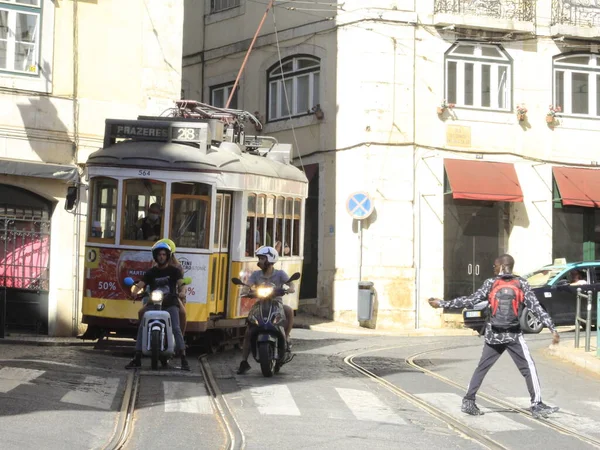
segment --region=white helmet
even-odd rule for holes
[[[276,249],[272,247],[268,246],[263,246],[256,251],[256,256],[265,256],[270,264],[274,264],[278,261],[279,255]]]

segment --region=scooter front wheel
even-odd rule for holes
[[[153,330],[151,333],[151,366],[152,370],[157,370],[160,357],[160,347],[161,349],[160,340],[160,330]]]
[[[260,344],[258,348],[259,359],[263,376],[268,377],[272,377],[274,373],[274,369],[275,365],[273,347],[270,343],[265,342]]]

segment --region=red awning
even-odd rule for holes
[[[465,160],[445,159],[444,163],[454,199],[484,200],[489,201],[523,202],[523,194],[513,164],[505,163]]]
[[[553,167],[554,177],[558,186],[563,205],[571,205],[595,208],[600,208],[600,170],[596,169],[570,168],[566,167]]]

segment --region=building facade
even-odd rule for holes
[[[266,124],[260,132],[294,144],[294,163],[304,168],[310,181],[304,249],[303,308],[322,316],[356,323],[357,285],[360,279],[374,282],[374,319],[366,326],[410,328],[451,326],[457,316],[428,308],[427,299],[432,296],[449,298],[469,293],[491,274],[495,256],[507,252],[516,257],[516,272],[525,273],[563,257],[569,261],[600,259],[600,157],[595,143],[600,116],[600,6],[571,0],[399,0],[347,1],[342,4],[323,2],[276,2],[259,33],[230,106],[258,113]],[[247,0],[187,0],[185,5],[182,95],[225,107],[253,36],[266,9],[266,3]],[[348,197],[356,191],[368,192],[376,208],[360,225],[347,212]]]
[[[180,96],[183,4],[177,0],[101,1],[1,0],[0,5],[0,227],[0,302],[5,297],[7,327],[59,336],[75,335],[80,332],[81,275],[83,268],[83,237],[86,228],[87,196],[83,166],[89,154],[102,146],[105,118],[136,118],[138,114],[159,114]],[[69,186],[79,192],[80,201],[74,211],[65,211],[65,202]]]

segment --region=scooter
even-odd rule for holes
[[[237,278],[232,278],[232,283],[239,286],[244,286],[251,289],[247,296],[256,298],[258,300],[249,312],[247,321],[251,331],[251,349],[253,357],[260,365],[263,376],[270,377],[279,372],[282,366],[292,360],[293,356],[286,349],[286,339],[285,330],[286,318],[282,303],[275,298],[287,294],[287,289],[276,289],[274,284],[270,283],[258,286],[254,290]],[[300,273],[294,273],[285,284],[300,279]]]
[[[155,290],[148,293],[148,308],[145,312],[142,318],[142,324],[143,329],[142,338],[142,355],[151,357],[151,369],[157,371],[159,360],[163,366],[168,366],[168,360],[174,356],[175,352],[175,341],[170,313],[162,309],[162,305],[164,297],[164,293],[159,290]],[[130,287],[135,283],[132,278],[128,277],[124,279],[124,285]],[[183,279],[183,285],[191,284],[191,278],[188,277]]]

